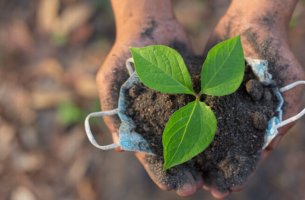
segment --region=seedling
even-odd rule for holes
[[[200,100],[200,96],[203,94],[215,96],[224,96],[235,92],[239,87],[242,82],[244,74],[244,57],[240,37],[238,36],[222,42],[216,45],[209,51],[206,59],[203,64],[201,74],[201,90],[198,94],[194,91],[190,74],[180,54],[172,48],[160,45],[154,45],[141,48],[130,48],[134,62],[136,72],[143,84],[150,88],[163,93],[174,94],[188,94],[193,95],[197,98],[173,113],[166,125],[163,133],[162,140],[164,151],[164,170],[183,163],[191,159],[198,154],[206,149],[213,140],[217,129],[217,121],[215,115],[209,106]]]

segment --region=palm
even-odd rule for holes
[[[285,29],[275,29],[270,30],[270,24],[266,24],[256,23],[252,21],[251,22],[244,20],[242,22],[225,15],[220,21],[211,35],[204,51],[207,52],[212,46],[221,41],[238,35],[241,35],[244,52],[245,56],[248,57],[268,60],[269,64],[269,72],[271,72],[279,87],[286,85],[295,81],[304,79],[304,73],[300,65],[289,48],[287,36]],[[284,94],[285,103],[283,120],[284,119],[296,114],[299,110],[300,105],[301,93],[300,88],[297,88],[292,91]],[[291,126],[287,126],[279,129],[280,135],[265,149],[263,156],[264,157],[272,150]],[[214,192],[220,196],[223,196],[216,191]],[[234,191],[233,187],[232,191]]]
[[[129,49],[131,47],[139,47],[154,44],[163,44],[167,45],[174,41],[179,41],[188,44],[187,39],[182,29],[178,23],[174,21],[175,22],[166,22],[170,25],[164,24],[155,24],[158,22],[153,22],[154,25],[148,23],[148,27],[143,30],[142,26],[135,24],[125,25],[126,32],[116,39],[115,44],[108,55],[99,72],[97,76],[97,83],[99,87],[99,94],[103,111],[113,109],[117,107],[117,103],[120,86],[127,80],[128,76],[127,71],[125,67],[125,62],[131,55]],[[119,123],[119,121],[114,118],[105,119],[112,133],[117,131]]]
[[[178,42],[183,43],[187,48],[189,43],[187,39],[186,35],[180,25],[176,21],[172,20],[167,22],[148,22],[143,31],[143,26],[136,24],[125,25],[126,32],[118,38],[114,46],[107,57],[100,70],[97,77],[97,83],[99,87],[99,92],[102,108],[104,110],[109,110],[117,108],[118,96],[121,85],[127,80],[128,76],[127,70],[125,68],[125,62],[131,55],[128,47],[139,47],[154,44],[161,44],[168,45],[174,42]],[[174,188],[166,183],[173,179],[175,175],[163,174],[156,175],[154,170],[162,171],[162,164],[157,162],[153,164],[148,164],[146,161],[145,154],[141,153],[136,153],[137,157],[149,174],[152,179],[161,189],[166,190],[176,189],[178,194],[182,196],[186,196],[195,192],[202,184],[200,176],[194,177],[190,172],[181,170],[180,173],[184,173],[187,178],[184,183],[188,187]],[[118,130],[120,122],[118,118],[113,117],[104,119],[111,132],[115,143],[118,143]]]

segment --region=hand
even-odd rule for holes
[[[127,58],[131,57],[129,47],[139,47],[154,44],[161,44],[168,45],[175,41],[185,44],[187,48],[189,43],[185,33],[181,27],[173,17],[172,18],[162,19],[153,18],[141,19],[131,19],[119,27],[116,41],[113,47],[102,66],[97,76],[97,81],[102,108],[102,110],[110,110],[118,107],[117,106],[120,86],[126,81],[129,76],[125,67],[125,62]],[[150,176],[159,188],[166,190],[175,189],[178,195],[183,196],[187,196],[195,193],[198,188],[201,188],[202,184],[201,176],[189,172],[183,168],[178,169],[180,174],[184,173],[185,180],[180,187],[175,188],[176,186],[170,184],[170,182],[177,179],[174,174],[164,174],[160,161],[150,162],[146,162],[147,155],[140,153],[136,153],[136,156],[147,171]],[[115,143],[118,143],[118,130],[120,122],[118,118],[112,117],[107,117],[105,121],[111,132]]]
[[[276,1],[268,1],[263,0],[245,1],[241,0],[237,1],[233,0],[233,1],[227,12],[219,22],[210,37],[205,50],[206,53],[211,47],[219,42],[237,35],[241,35],[242,43],[245,56],[248,57],[268,60],[269,64],[269,72],[271,72],[279,87],[284,86],[298,80],[304,80],[304,72],[301,66],[289,48],[287,34],[288,23],[295,5],[295,1],[289,4],[285,4],[285,8],[280,7],[284,4],[275,3]],[[300,111],[301,97],[301,87],[300,87],[284,93],[285,102],[283,119],[289,118]],[[265,150],[262,155],[264,159],[279,142],[293,124],[292,124],[279,129],[279,134]],[[224,198],[229,193],[221,193],[214,188],[207,188],[206,189],[210,190],[214,197],[219,198]],[[241,188],[231,188],[230,192],[238,190]]]

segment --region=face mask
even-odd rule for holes
[[[153,154],[147,142],[141,135],[134,131],[135,125],[132,119],[125,114],[126,107],[125,102],[125,95],[128,90],[135,84],[139,83],[140,81],[138,77],[134,71],[132,66],[133,62],[132,58],[126,59],[126,67],[130,76],[129,78],[121,87],[118,104],[118,108],[108,111],[97,112],[91,113],[86,117],[85,122],[85,130],[88,138],[92,145],[93,145],[97,148],[104,150],[108,150],[113,149],[118,147],[123,150],[127,151],[144,152],[149,154]],[[278,129],[299,119],[305,114],[305,108],[298,114],[283,121],[282,118],[283,113],[282,108],[283,108],[284,100],[281,94],[299,85],[305,85],[305,81],[297,81],[286,86],[281,88],[276,87],[271,75],[268,71],[268,62],[265,60],[254,59],[250,58],[246,58],[247,63],[249,64],[253,72],[261,83],[265,85],[271,86],[274,93],[278,101],[278,105],[276,109],[276,115],[269,120],[267,128],[265,131],[265,135],[263,149],[267,147],[278,134]],[[111,116],[113,115],[118,115],[121,121],[121,123],[118,134],[119,138],[119,144],[114,143],[109,145],[99,145],[96,141],[91,131],[89,122],[90,118],[95,117]]]
[[[254,59],[250,58],[246,58],[246,60],[250,66],[251,66],[252,70],[257,77],[263,84],[271,86],[274,93],[278,101],[278,105],[276,109],[276,115],[269,120],[267,128],[265,132],[264,144],[263,149],[265,149],[272,141],[278,134],[278,128],[282,127],[295,121],[299,119],[304,115],[305,115],[305,108],[299,113],[296,115],[283,121],[282,120],[284,100],[281,94],[299,85],[305,85],[305,81],[297,81],[279,89],[279,88],[275,87],[274,81],[272,80],[272,76],[268,71],[268,62],[265,60]]]

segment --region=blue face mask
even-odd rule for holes
[[[282,88],[272,87],[272,89],[274,93],[278,100],[278,104],[276,110],[276,115],[269,120],[267,128],[265,132],[264,144],[263,149],[265,149],[272,141],[278,134],[278,128],[282,127],[297,120],[302,117],[305,113],[305,109],[304,108],[301,112],[294,116],[283,121],[282,120],[284,100],[282,96],[282,93],[291,89],[299,85],[305,85],[305,81],[297,81],[295,82],[290,84]],[[252,70],[257,77],[259,81],[266,85],[274,85],[274,81],[272,80],[272,76],[268,71],[268,62],[265,60],[254,59],[250,58],[246,58],[246,60],[250,66],[251,66]]]
[[[135,125],[132,119],[125,114],[126,107],[125,102],[125,95],[128,90],[134,85],[140,82],[139,78],[134,71],[132,65],[133,61],[132,57],[126,60],[126,67],[130,76],[130,77],[121,87],[119,99],[118,104],[118,108],[108,111],[97,112],[91,113],[86,117],[85,122],[85,130],[89,140],[91,144],[100,149],[104,150],[108,150],[113,149],[118,147],[123,150],[127,151],[144,152],[149,154],[153,154],[153,153],[148,143],[139,133],[135,132]],[[305,81],[297,81],[282,88],[272,87],[273,92],[278,100],[278,104],[276,110],[276,115],[269,120],[267,128],[265,132],[264,144],[263,149],[265,149],[278,134],[278,128],[282,127],[299,119],[305,114],[305,107],[301,112],[294,116],[283,121],[282,118],[283,113],[282,109],[284,102],[282,95],[282,93],[295,87],[299,85],[305,85]],[[118,115],[121,121],[121,123],[118,134],[119,140],[118,144],[114,143],[109,145],[99,145],[94,138],[90,128],[89,120],[93,117],[111,116],[114,115]],[[268,62],[265,60],[254,59],[250,58],[246,58],[246,60],[251,67],[253,72],[261,83],[265,85],[275,85],[272,79],[272,75],[268,72]]]

